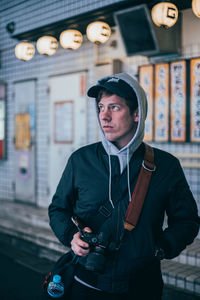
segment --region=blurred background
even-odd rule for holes
[[[49,228],[47,210],[48,206],[70,154],[79,147],[99,140],[98,127],[96,123],[94,101],[86,96],[87,89],[101,77],[115,73],[126,72],[136,77],[143,87],[147,95],[149,107],[145,130],[145,141],[154,146],[167,151],[178,157],[198,206],[200,207],[200,32],[200,0],[149,1],[125,0],[26,0],[0,0],[0,7],[0,194],[0,246],[6,273],[7,259],[11,270],[16,262],[28,272],[34,272],[38,281],[58,257],[68,250],[58,242]],[[163,261],[162,270],[165,284],[164,299],[198,299],[200,295],[200,234],[195,242],[190,246],[177,258],[171,261]],[[9,299],[10,288],[8,280],[6,280],[3,299]],[[28,299],[19,290],[11,299]],[[26,278],[25,271],[20,269],[20,274]]]

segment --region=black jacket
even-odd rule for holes
[[[189,244],[193,242],[199,228],[198,221],[197,206],[187,183],[178,159],[166,152],[154,148],[156,170],[153,174],[138,224],[134,230],[126,233],[118,251],[109,253],[104,274],[96,274],[89,279],[90,283],[105,291],[116,293],[126,292],[131,278],[135,283],[140,279],[144,282],[148,269],[151,275],[155,267],[157,276],[145,279],[151,280],[151,285],[161,279],[159,262],[155,258],[155,250],[158,245],[165,250],[165,258],[175,258]],[[86,225],[95,231],[95,216],[102,205],[108,201],[109,167],[108,156],[100,142],[84,147],[73,153],[69,159],[49,208],[50,224],[55,234],[64,245],[69,246],[74,234],[77,230],[71,220],[71,216],[75,214],[83,220]],[[112,178],[112,199],[116,206],[110,218],[101,226],[101,231],[110,230],[112,240],[120,241],[124,231],[123,222],[129,201],[127,183],[127,167],[121,175],[119,163],[117,156],[111,156]],[[133,192],[141,166],[144,155],[144,144],[142,144],[130,159],[130,174],[131,192]],[[163,230],[163,223],[166,212],[168,219],[168,226]]]

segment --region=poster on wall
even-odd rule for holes
[[[190,64],[190,140],[193,142],[200,142],[200,58],[195,58],[197,59],[191,59]]]
[[[28,113],[24,113],[22,114],[16,114],[15,117],[15,148],[19,150],[28,150],[30,147],[31,143],[30,124],[30,114]]]
[[[169,64],[167,63],[160,63],[155,65],[155,141],[160,142],[167,142],[169,138]]]
[[[186,140],[186,61],[177,61],[179,62],[175,62],[171,63],[170,67],[171,81],[170,79],[171,87],[171,104],[170,108],[171,118],[171,128],[170,133],[172,143],[173,142],[185,142]]]
[[[145,132],[144,141],[151,142],[153,139],[153,83],[154,85],[153,78],[153,65],[148,65],[144,66],[141,66],[139,70],[139,81],[145,92],[147,97],[148,107],[148,112],[147,117],[145,123]]]
[[[62,101],[58,102],[55,102],[54,105],[54,142],[57,143],[73,143],[73,132],[74,128],[73,123],[73,101]]]

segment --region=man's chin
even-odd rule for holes
[[[104,133],[105,138],[110,142],[115,142],[116,138],[111,135],[112,134]]]

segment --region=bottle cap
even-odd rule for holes
[[[59,275],[54,275],[53,278],[53,282],[58,283],[62,282],[61,281],[61,276]]]

